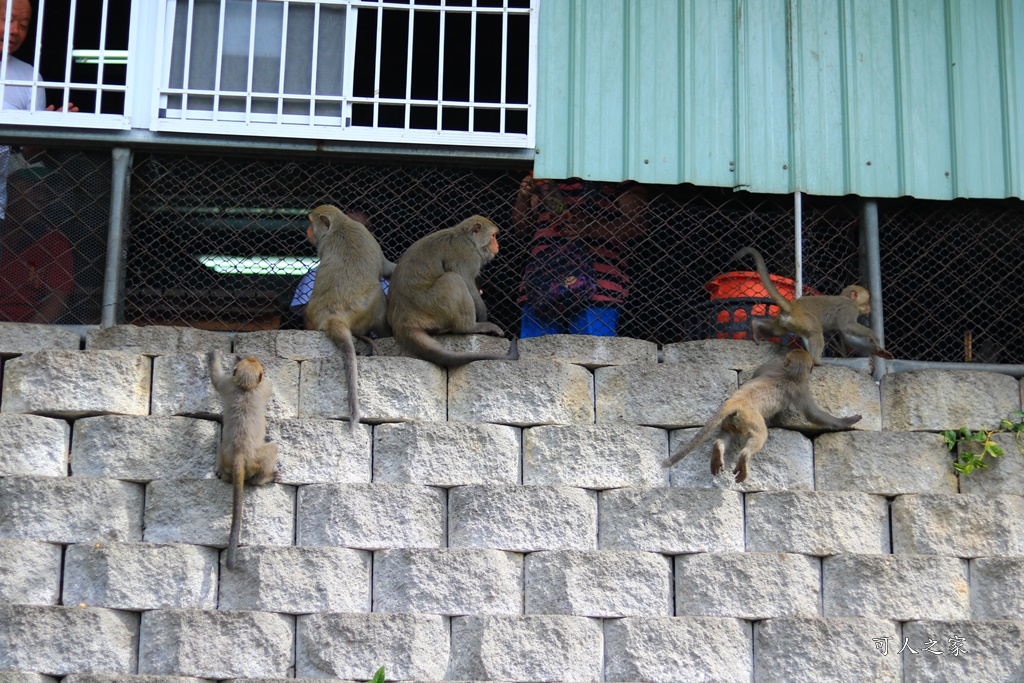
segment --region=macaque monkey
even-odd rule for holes
[[[487,311],[478,287],[477,278],[482,266],[494,258],[499,249],[497,239],[498,228],[489,220],[480,216],[472,216],[455,226],[432,233],[413,243],[399,259],[391,279],[388,312],[388,320],[396,338],[403,348],[419,357],[446,367],[456,367],[473,361],[495,359],[516,360],[519,356],[516,338],[512,337],[508,354],[503,356],[480,353],[459,353],[447,351],[429,335],[450,333],[506,336],[501,327],[487,321]]]
[[[222,400],[223,423],[218,456],[217,474],[221,479],[232,483],[233,493],[232,518],[227,555],[227,568],[233,569],[241,530],[244,484],[263,485],[276,479],[277,444],[265,443],[266,429],[266,407],[272,392],[272,384],[264,376],[263,366],[256,357],[245,357],[237,363],[230,375],[223,373],[220,350],[213,350],[208,354],[211,380]]]
[[[306,235],[317,248],[320,259],[316,279],[304,313],[312,328],[326,333],[342,355],[346,369],[350,429],[354,432],[360,420],[357,386],[356,352],[353,340],[353,335],[367,342],[374,354],[378,352],[375,341],[367,336],[371,331],[380,336],[390,335],[387,319],[387,302],[380,281],[392,273],[393,264],[386,260],[377,241],[365,227],[334,206],[323,205],[314,209],[309,215],[310,224]]]
[[[873,330],[859,323],[857,318],[870,312],[870,295],[867,289],[858,285],[849,285],[837,296],[807,296],[791,301],[782,296],[771,280],[761,254],[754,248],[748,247],[738,251],[732,260],[740,260],[747,256],[754,258],[758,275],[763,285],[781,312],[776,319],[751,317],[751,337],[757,343],[762,336],[780,336],[787,331],[801,337],[815,364],[820,366],[825,345],[823,331],[837,331],[847,349],[867,355],[873,354],[891,360],[893,355],[884,350]]]
[[[774,359],[756,368],[751,379],[739,387],[689,443],[663,462],[662,467],[670,467],[692,452],[717,429],[718,435],[713,448],[711,463],[711,473],[717,475],[724,466],[724,458],[735,440],[742,444],[737,464],[733,471],[737,484],[747,479],[749,459],[761,450],[768,436],[767,421],[790,406],[796,407],[810,422],[832,429],[845,429],[862,419],[860,414],[841,418],[829,414],[816,403],[810,393],[807,379],[813,367],[811,355],[802,349],[793,349],[782,359]]]

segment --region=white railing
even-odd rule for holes
[[[537,0],[60,0],[40,0],[18,62],[7,58],[0,63],[0,123],[96,128],[143,128],[157,131],[330,140],[530,148],[534,142]],[[76,104],[78,113],[49,111],[35,98],[43,92],[54,109]]]

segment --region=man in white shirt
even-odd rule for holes
[[[30,81],[38,79],[36,69],[30,64],[15,57],[13,53],[20,49],[28,35],[33,10],[29,0],[10,0],[10,23],[5,22],[8,0],[0,0],[0,35],[5,36],[6,46],[3,57],[6,62],[6,81]],[[18,110],[53,111],[54,107],[45,105],[45,93],[43,87],[36,87],[33,103],[33,87],[24,85],[6,85],[3,89],[3,111]],[[0,220],[4,219],[7,200],[7,179],[10,156],[10,146],[0,144]],[[77,107],[69,103],[68,111],[77,111]]]

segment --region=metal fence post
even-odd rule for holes
[[[884,349],[883,301],[882,296],[878,209],[877,200],[866,199],[861,202],[860,221],[861,250],[866,268],[867,284],[871,297],[870,325]],[[879,380],[886,372],[886,360],[874,356],[874,377]]]
[[[101,318],[101,328],[110,327],[118,323],[123,317],[123,286],[125,274],[124,251],[124,238],[128,217],[128,205],[131,173],[132,151],[127,148],[113,148],[112,153],[113,168],[112,177],[110,215]]]

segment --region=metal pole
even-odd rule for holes
[[[861,249],[866,265],[867,286],[871,297],[870,326],[877,336],[884,349],[883,301],[882,295],[878,211],[877,201],[870,199],[864,199],[861,204],[860,224],[861,240]],[[874,377],[879,380],[886,372],[886,360],[874,356]]]
[[[801,297],[803,289],[802,278],[802,193],[799,191],[794,191],[794,220],[795,242],[795,298]]]
[[[101,328],[110,327],[118,323],[123,313],[124,249],[124,236],[126,231],[128,215],[128,206],[132,153],[130,149],[121,147],[112,149],[113,170],[112,177],[110,214],[101,321]]]

